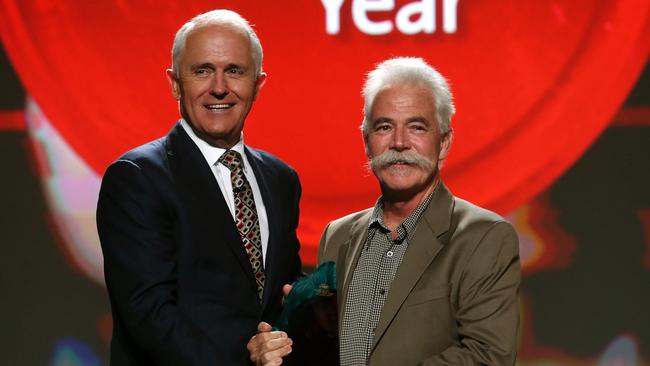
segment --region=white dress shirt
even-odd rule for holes
[[[224,198],[227,204],[234,221],[235,217],[234,196],[232,188],[231,175],[231,171],[224,165],[218,162],[222,154],[226,152],[226,149],[215,147],[200,139],[185,120],[181,120],[181,125],[200,150],[211,169],[215,177]],[[248,181],[253,192],[259,223],[261,235],[263,259],[265,262],[268,243],[269,233],[268,221],[264,202],[254,173],[249,163],[244,149],[243,134],[242,134],[239,141],[230,149],[238,152],[242,156],[244,174]]]

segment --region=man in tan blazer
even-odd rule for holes
[[[381,63],[369,75],[364,87],[365,115],[362,130],[370,167],[379,182],[382,194],[374,207],[331,222],[324,231],[319,248],[319,262],[336,261],[337,269],[341,365],[511,365],[515,364],[519,321],[518,294],[520,275],[517,235],[511,225],[498,215],[453,196],[440,179],[439,170],[454,140],[450,122],[454,109],[450,90],[444,77],[420,58],[395,58]],[[284,355],[291,351],[291,341],[283,332],[267,332],[267,324],[260,324],[260,332],[249,343],[251,359],[260,365],[280,365]]]

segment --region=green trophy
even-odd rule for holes
[[[294,283],[291,291],[285,300],[282,314],[273,329],[285,331],[293,341],[292,353],[284,359],[283,365],[303,365],[326,366],[339,365],[338,320],[336,288],[336,268],[334,262],[324,262],[314,272],[302,278]]]

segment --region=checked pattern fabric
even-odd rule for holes
[[[236,225],[252,267],[257,287],[258,296],[261,302],[263,291],[265,278],[262,255],[261,235],[255,202],[252,189],[244,174],[242,164],[243,164],[241,155],[237,152],[233,150],[228,150],[219,158],[219,162],[226,166],[231,172],[231,179],[233,191],[236,221]]]

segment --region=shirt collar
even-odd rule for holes
[[[188,122],[181,118],[180,124],[199,149],[210,167],[218,163],[218,159],[228,150],[217,147],[211,145],[196,135]],[[245,154],[243,133],[242,133],[239,140],[230,150],[236,151],[241,155],[244,162],[244,170],[246,170],[247,160]]]
[[[401,242],[407,237],[410,239],[415,231],[418,222],[422,214],[429,204],[440,185],[439,182],[434,189],[397,228],[397,237],[395,241]],[[377,200],[370,218],[368,229],[370,230],[374,227],[380,228],[386,232],[390,231],[386,226],[384,222],[383,201],[383,196],[380,196]]]

